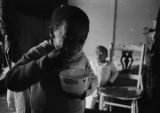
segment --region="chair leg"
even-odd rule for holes
[[[112,107],[113,106],[109,105],[109,111],[112,112]]]
[[[135,102],[135,113],[138,113],[138,103],[136,99]]]
[[[109,111],[112,112],[112,105],[108,105]],[[109,101],[113,102],[113,99],[112,98],[108,98],[108,102]]]
[[[136,113],[136,100],[133,100],[131,104],[131,113]]]
[[[112,112],[110,111],[112,111],[112,106],[108,104],[104,104],[102,109],[108,111]],[[112,101],[111,100],[111,98],[104,97],[106,98],[104,100],[108,102]]]
[[[102,94],[100,94],[99,106],[99,110],[103,110],[103,104],[104,98]]]

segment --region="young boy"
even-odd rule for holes
[[[106,60],[108,56],[108,52],[107,48],[103,47],[105,46],[100,45],[96,47],[95,56],[95,58],[91,60],[90,59],[90,63],[95,75],[98,77],[98,87],[111,87],[113,83],[116,79],[118,75],[118,72],[114,64],[110,61],[108,61]],[[96,101],[98,94],[97,96],[97,91],[95,91],[92,95],[86,98],[87,103],[86,106],[88,108],[93,108],[95,105],[95,99]]]
[[[34,47],[27,52],[22,57],[16,64],[7,74],[6,83],[6,87],[11,90],[16,91],[21,91],[25,90],[29,87],[30,94],[30,98],[31,108],[33,113],[55,113],[53,112],[62,113],[83,113],[85,104],[84,98],[92,93],[96,89],[97,85],[97,77],[93,74],[92,74],[90,66],[87,58],[82,49],[88,34],[89,30],[89,21],[88,17],[84,11],[77,7],[73,6],[63,6],[56,9],[52,16],[51,23],[50,31],[50,35],[51,39],[47,41],[45,41]],[[64,70],[70,68],[83,69],[87,71],[91,72],[90,80],[90,84],[88,90],[82,94],[73,96],[71,99],[68,93],[66,96],[63,90],[62,91],[59,75],[60,72]]]

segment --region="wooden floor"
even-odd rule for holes
[[[145,92],[142,96],[142,97],[138,102],[139,109],[139,113],[152,113],[151,110],[151,105],[147,95],[146,94]],[[114,107],[112,112],[102,111],[96,110],[92,110],[86,109],[85,113],[131,113],[129,109],[120,108]],[[6,95],[0,95],[0,113],[14,113],[14,111],[10,110],[9,111],[7,106],[6,99]],[[117,85],[119,86],[119,84],[124,85],[128,84],[132,84],[132,82],[125,79],[125,77],[121,77],[121,79],[119,78],[117,79],[116,84]]]
[[[150,104],[148,100],[147,101],[147,97],[145,97],[145,94],[142,98],[142,99],[139,100],[139,113],[152,113],[150,108]],[[103,111],[95,110],[86,109],[85,113],[130,113],[130,110],[128,109],[114,107],[112,112]],[[0,96],[0,113],[16,113],[12,110],[9,110],[7,106],[6,100],[6,96],[4,95],[2,96]]]
[[[6,100],[6,96],[4,95],[2,96],[1,94],[0,99],[0,113],[15,113],[15,111],[13,110],[9,110],[7,106]],[[85,112],[86,113],[109,113],[111,112],[102,111],[90,109],[86,109]],[[116,113],[117,113],[117,112],[116,111]]]
[[[146,100],[148,99],[144,99],[147,97],[142,97],[142,98],[139,102],[139,113],[152,113],[150,108],[149,101]],[[108,112],[104,111],[106,112],[95,110],[90,110],[88,109],[84,112],[87,113],[130,113],[130,110],[128,109],[114,107],[112,112]],[[0,96],[0,113],[14,113],[14,111],[13,110],[9,110],[7,106],[6,100],[6,96]]]

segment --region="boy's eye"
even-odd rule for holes
[[[102,52],[98,52],[98,55],[102,55],[103,53]]]
[[[97,51],[97,55],[100,56],[98,55],[103,55],[103,52]]]
[[[101,55],[104,53],[100,52],[98,53]]]

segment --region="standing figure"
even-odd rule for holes
[[[82,49],[88,34],[89,30],[89,19],[85,12],[76,6],[71,6],[67,5],[59,7],[55,10],[52,16],[50,30],[50,40],[46,40],[38,45],[32,48],[26,53],[22,57],[11,70],[7,73],[6,82],[6,87],[11,90],[19,92],[25,90],[29,88],[30,96],[30,100],[32,113],[55,113],[53,112],[62,113],[83,113],[85,105],[85,97],[91,94],[97,87],[97,77],[93,73],[90,67],[89,62],[85,54]],[[66,95],[62,89],[59,75],[61,71],[72,68],[83,69],[91,73],[90,76],[90,81],[89,86],[87,91],[82,94],[73,96],[75,98],[70,98],[69,94]]]

